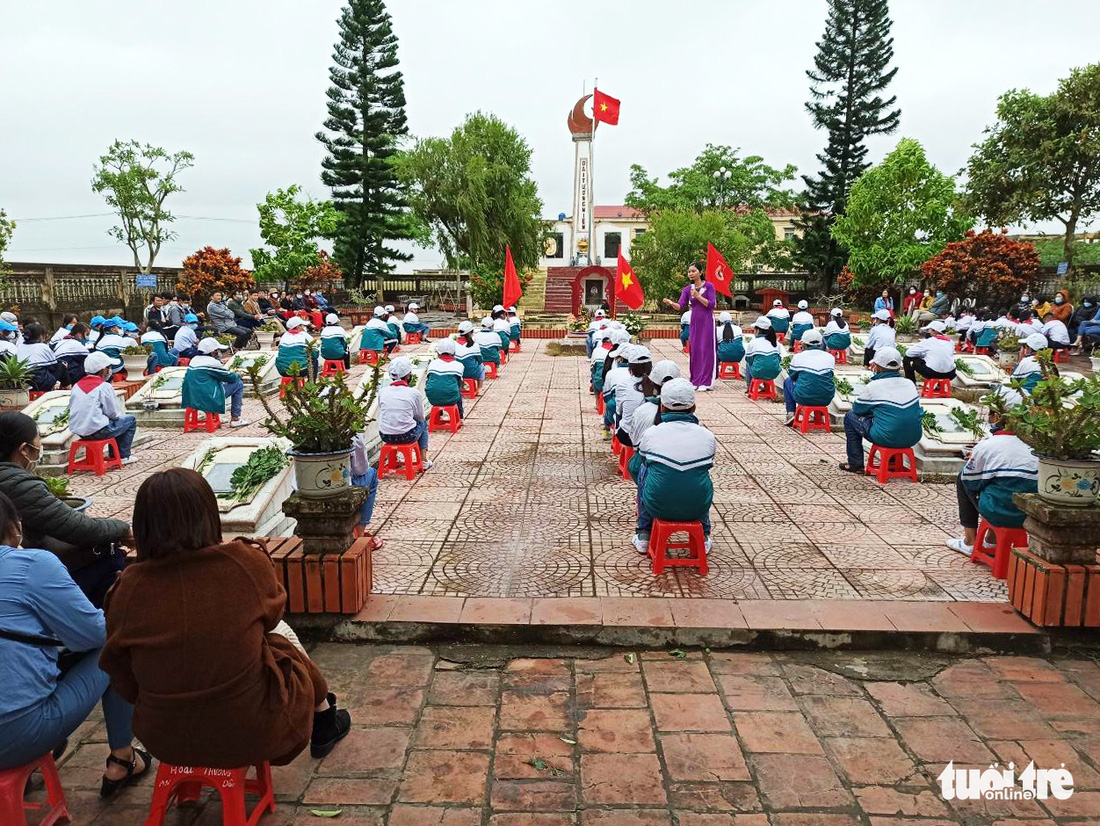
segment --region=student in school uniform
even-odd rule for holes
[[[417,312],[420,308],[416,302],[411,302],[407,306],[402,325],[405,333],[420,333],[424,342],[428,341],[428,335],[430,331],[430,327],[420,322]]]
[[[378,391],[378,427],[381,440],[388,444],[407,444],[418,442],[424,471],[431,468],[433,464],[427,457],[429,437],[423,402],[425,397],[418,389],[408,384],[413,371],[413,364],[406,356],[398,356],[389,363],[388,370],[392,382]]]
[[[1001,319],[994,319],[992,312],[987,310],[979,315],[979,320],[972,324],[970,335],[975,347],[990,348],[994,346],[1000,333],[1005,318],[1002,314]]]
[[[1046,337],[1039,333],[1033,333],[1024,340],[1021,345],[1021,359],[1011,375],[1013,379],[1022,381],[1027,392],[1031,393],[1042,378],[1041,368],[1036,355],[1049,347]]]
[[[53,344],[52,349],[59,362],[65,365],[71,383],[77,382],[85,375],[84,368],[84,361],[89,352],[86,341],[88,331],[86,326],[80,322],[73,324],[69,333],[64,337]]]
[[[339,360],[343,362],[346,369],[350,367],[349,336],[346,330],[340,325],[338,315],[334,313],[328,313],[325,318],[325,324],[320,335],[320,357],[325,360]]]
[[[862,388],[851,409],[845,416],[844,424],[847,441],[847,462],[839,464],[841,470],[854,473],[864,473],[863,439],[868,439],[875,445],[892,448],[912,448],[920,440],[922,431],[919,395],[914,383],[901,375],[902,359],[899,351],[893,347],[881,347],[876,351],[871,364],[872,378]]]
[[[1042,321],[1032,315],[1030,309],[1020,310],[1014,333],[1019,337],[1024,338],[1033,334],[1042,332]]]
[[[198,344],[199,340],[196,331],[199,321],[198,317],[192,313],[184,314],[182,323],[173,340],[173,348],[177,354],[178,358],[191,358],[198,354]]]
[[[896,337],[893,318],[889,315],[888,311],[881,310],[872,314],[872,326],[866,342],[864,356],[864,366],[870,366],[873,362],[874,355],[879,349],[888,348],[896,348]]]
[[[654,364],[648,374],[641,378],[639,389],[645,400],[635,408],[630,418],[629,433],[632,447],[639,445],[645,432],[653,425],[659,409],[661,387],[667,382],[676,378],[681,378],[681,373],[677,364],[670,360],[663,360]],[[636,450],[629,464],[629,470],[634,481],[638,482],[638,472],[641,462],[641,454]]]
[[[511,350],[510,344],[511,342],[511,329],[507,317],[507,313],[502,305],[496,305],[493,310],[492,315],[493,323],[493,331],[497,334],[501,341],[501,348],[503,353],[509,354]]]
[[[316,373],[318,360],[316,351],[311,349],[312,337],[306,332],[307,322],[299,316],[293,316],[287,322],[287,332],[280,337],[277,350],[276,368],[280,376],[287,377],[292,375],[293,366],[297,364],[297,375],[302,378],[308,378],[311,373],[311,361],[312,363],[312,374]]]
[[[756,334],[746,347],[745,362],[745,378],[747,387],[751,386],[752,379],[775,380],[783,369],[775,331],[772,327],[771,320],[766,316],[761,316],[752,323]]]
[[[1048,312],[1043,317],[1044,325],[1043,323],[1042,333],[1047,339],[1050,349],[1055,350],[1064,350],[1070,348],[1070,338],[1068,329],[1063,322],[1054,317],[1053,312]]]
[[[945,543],[948,548],[968,556],[972,554],[979,522],[983,517],[995,528],[1021,528],[1026,515],[1014,504],[1014,493],[1033,493],[1037,491],[1038,473],[1038,459],[1030,447],[1008,430],[1002,428],[1002,423],[997,413],[991,410],[989,416],[992,433],[976,444],[956,480],[956,489],[960,523],[963,529],[963,536],[949,539]],[[995,546],[995,537],[989,532],[987,546]]]
[[[394,305],[386,305],[384,309],[385,313],[384,319],[391,331],[393,338],[396,343],[393,349],[399,346],[403,338],[403,333],[402,320],[396,313]]]
[[[793,425],[797,405],[827,407],[833,399],[835,392],[834,374],[835,358],[825,350],[824,338],[819,330],[809,330],[802,336],[803,349],[792,356],[788,370],[788,376],[782,385],[787,414],[785,422],[787,426]]]
[[[89,331],[86,343],[89,349],[93,349],[96,342],[103,335],[103,326],[106,321],[105,317],[99,314],[92,316],[89,322]]]
[[[605,359],[604,368],[602,372],[602,390],[604,401],[603,426],[605,440],[610,438],[616,415],[616,393],[620,382],[628,380],[629,376],[628,364],[627,360],[634,348],[625,332],[620,334],[616,331],[619,337],[613,340],[614,344],[613,349],[609,351]],[[627,339],[622,340],[625,334]]]
[[[491,317],[484,317],[481,322],[480,330],[474,335],[474,343],[479,349],[483,364],[492,363],[499,368],[501,363],[501,344],[499,336],[493,330],[493,321]]]
[[[73,326],[77,323],[78,319],[75,314],[67,313],[63,315],[62,324],[53,334],[49,342],[51,346],[63,339],[71,333]]]
[[[934,320],[921,328],[923,338],[915,344],[910,345],[903,360],[904,371],[906,378],[915,383],[917,374],[925,378],[953,380],[956,376],[954,342],[947,337],[944,322],[939,320]]]
[[[814,328],[815,322],[813,315],[808,311],[809,303],[805,300],[798,301],[797,312],[791,317],[791,343],[799,341],[804,333]]]
[[[458,406],[460,417],[464,417],[463,400],[461,394],[464,366],[456,357],[456,346],[454,340],[442,337],[436,344],[437,357],[430,362],[427,368],[425,388],[425,394],[430,404],[437,407]]]
[[[509,326],[509,330],[510,342],[518,347],[520,345],[521,337],[522,323],[518,315],[516,308],[513,306],[508,308],[507,313],[507,319]]]
[[[229,349],[227,345],[222,344],[212,337],[207,337],[200,340],[198,347],[199,354],[192,358],[185,374],[182,389],[182,407],[220,415],[224,414],[226,396],[230,399],[231,420],[229,426],[235,428],[247,425],[248,421],[242,418],[244,385],[240,376],[226,369],[218,355],[221,351]]]
[[[709,472],[715,461],[716,443],[714,435],[700,424],[695,414],[695,390],[690,381],[681,378],[667,381],[661,388],[658,421],[644,433],[636,449],[642,456],[638,477],[638,514],[637,531],[631,542],[639,553],[647,553],[653,518],[669,521],[701,522],[706,539],[706,550],[711,548],[709,511],[713,500],[713,486]]]
[[[596,309],[593,314],[592,319],[589,323],[586,333],[586,357],[591,359],[594,345],[594,334],[601,326],[605,318],[605,312],[601,309]]]
[[[86,353],[82,367],[83,377],[73,385],[69,400],[69,429],[78,439],[95,440],[115,439],[122,464],[127,465],[137,460],[131,456],[131,446],[136,433],[137,421],[133,415],[127,415],[110,382],[111,359],[107,354],[100,352]]]
[[[18,358],[17,346],[15,343],[15,337],[18,332],[17,326],[0,318],[0,359],[14,358]]]
[[[974,310],[969,308],[963,308],[960,312],[959,316],[955,323],[954,331],[958,336],[958,343],[961,344],[967,341],[970,330],[976,319],[976,314]]]
[[[771,329],[778,335],[787,333],[790,325],[791,314],[780,299],[774,299],[772,308],[765,314],[771,325]]]
[[[123,369],[123,362],[121,358],[121,351],[131,346],[135,342],[123,334],[123,330],[126,323],[121,317],[116,316],[105,320],[102,326],[102,334],[96,341],[93,346],[95,350],[106,353],[111,356],[114,362],[113,370],[116,374]]]
[[[841,308],[833,308],[830,313],[830,319],[823,332],[827,350],[847,350],[851,345],[851,330]]]
[[[22,343],[17,346],[17,355],[19,359],[26,361],[31,374],[31,385],[30,389],[43,392],[52,390],[57,386],[64,388],[71,384],[65,364],[59,361],[53,350],[46,341],[46,329],[40,324],[33,322],[26,326],[24,333],[25,337]]]
[[[599,347],[594,350],[590,365],[593,390],[597,393],[603,393],[605,388],[606,372],[611,368],[615,358],[619,355],[621,345],[629,343],[629,335],[622,331],[612,329]]]
[[[681,349],[687,346],[690,336],[690,323],[691,311],[690,309],[681,315],[680,322],[680,335]]]
[[[153,348],[148,360],[147,373],[151,375],[156,372],[156,368],[174,366],[178,364],[178,356],[169,349],[169,345],[163,333],[156,329],[148,329],[140,338],[140,344]]]
[[[368,446],[365,434],[359,433],[353,439],[350,461],[351,481],[353,486],[365,488],[367,492],[367,498],[361,507],[359,516],[360,536],[370,541],[372,550],[380,550],[385,542],[368,532],[372,518],[379,482],[377,470],[370,466]]]
[[[616,380],[614,395],[616,431],[619,442],[630,447],[634,447],[631,435],[631,423],[634,412],[646,400],[640,388],[642,379],[649,374],[653,366],[652,355],[648,348],[640,345],[629,345],[626,360],[627,375]]]
[[[386,312],[383,307],[375,307],[372,317],[367,323],[361,333],[359,346],[360,350],[383,353],[388,356],[398,344],[398,337],[395,333],[392,326],[385,320]]]
[[[458,327],[458,336],[455,342],[456,349],[455,356],[463,365],[464,371],[462,376],[480,382],[484,380],[484,372],[483,359],[480,346],[476,342],[473,323],[467,320],[460,323]]]
[[[732,322],[732,315],[728,312],[722,312],[719,317],[719,321],[717,329],[717,357],[719,363],[737,363],[743,360],[745,356],[745,348],[742,329]]]

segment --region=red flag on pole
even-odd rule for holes
[[[596,121],[604,122],[610,125],[617,125],[619,118],[620,104],[620,100],[612,97],[604,93],[597,89],[594,89],[593,102],[593,116]]]
[[[506,255],[502,302],[503,306],[507,309],[517,304],[522,296],[522,285],[517,272],[509,245],[506,245]]]
[[[731,289],[734,273],[722,255],[712,244],[708,242],[706,270],[706,276],[715,286],[716,291],[732,298]]]
[[[630,265],[623,256],[620,248],[618,255],[617,277],[617,298],[633,310],[638,310],[643,304],[645,299],[643,290],[635,274]]]

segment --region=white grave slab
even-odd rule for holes
[[[934,414],[939,431],[934,437],[922,430],[922,437],[914,450],[921,472],[935,474],[957,474],[965,462],[963,450],[976,444],[979,438],[968,429],[963,428],[952,416],[952,410],[979,411],[980,421],[984,418],[979,409],[955,399],[921,399],[922,412]],[[983,434],[988,435],[990,429],[983,423]]]
[[[244,383],[246,396],[255,396],[255,391],[246,370],[253,364],[265,360],[260,370],[260,392],[266,396],[278,391],[280,378],[276,368],[276,350],[243,350],[233,355],[226,365],[227,369],[239,375]]]
[[[988,356],[966,353],[955,355],[956,362],[965,364],[970,368],[972,375],[965,372],[961,369],[957,371],[956,383],[965,388],[978,388],[989,387],[1007,380],[1007,375],[994,359]]]

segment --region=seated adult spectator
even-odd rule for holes
[[[785,424],[790,427],[794,422],[797,405],[827,407],[833,399],[835,392],[834,374],[835,358],[824,349],[824,339],[818,330],[809,330],[802,337],[803,349],[792,356],[788,370],[788,377],[782,385],[787,414]]]
[[[1026,515],[1014,504],[1013,493],[1037,492],[1038,460],[1032,449],[1010,431],[1002,429],[1000,415],[992,409],[988,415],[992,433],[976,444],[965,465],[958,475],[956,483],[960,524],[963,528],[963,537],[946,540],[947,547],[969,556],[973,551],[979,519],[983,517],[994,527],[1021,528]],[[991,531],[987,536],[987,546],[995,546],[995,539]]]
[[[350,714],[337,708],[335,696],[284,621],[286,596],[263,545],[243,539],[223,542],[218,504],[213,491],[201,474],[186,468],[174,468],[151,475],[141,484],[134,502],[134,534],[139,563],[125,570],[106,602],[107,641],[99,660],[119,694],[135,705],[134,734],[161,760],[176,765],[228,768],[269,763],[287,765],[308,745],[313,758],[324,758],[350,730]]]
[[[133,747],[132,717],[134,708],[109,686],[108,676],[99,668],[99,653],[106,640],[104,614],[88,600],[57,556],[24,543],[18,512],[10,499],[0,493],[0,686],[0,771],[21,766],[52,751],[59,756],[68,738],[88,717],[95,705],[101,701],[109,751],[100,789],[100,797],[108,797],[146,773],[152,764],[148,753]],[[62,660],[61,648],[68,651]]]
[[[207,307],[207,320],[217,335],[226,334],[234,336],[236,349],[242,349],[250,340],[252,333],[250,328],[243,327],[238,324],[236,314],[226,305],[222,291],[217,291],[212,294]]]
[[[88,328],[82,323],[78,322],[72,325],[71,329],[67,335],[52,345],[53,351],[59,362],[65,366],[70,382],[74,383],[84,376],[84,361],[89,352],[87,342]]]
[[[701,522],[706,539],[707,551],[711,548],[709,511],[713,500],[713,485],[708,471],[714,465],[716,442],[714,435],[700,424],[695,414],[695,389],[687,379],[677,378],[664,383],[660,391],[659,413],[653,426],[647,429],[636,447],[642,458],[638,476],[637,531],[631,542],[639,553],[647,553],[653,520]]]
[[[317,308],[323,312],[327,312],[330,308],[330,305],[328,301],[323,295],[322,290],[317,290],[313,292],[313,297],[316,304]]]
[[[306,332],[307,322],[303,319],[294,315],[287,322],[287,331],[279,338],[276,359],[276,368],[280,376],[287,377],[294,375],[295,365],[299,377],[306,378],[316,374],[318,365],[318,354],[310,345],[314,339]]]
[[[378,391],[378,425],[381,441],[390,444],[408,444],[418,441],[424,470],[430,469],[433,463],[427,459],[429,436],[423,403],[424,397],[420,391],[408,384],[413,371],[412,361],[403,356],[398,356],[390,362],[388,368],[392,382]]]
[[[936,320],[922,328],[922,339],[908,347],[903,363],[906,378],[915,383],[917,374],[929,379],[954,379],[957,373],[955,365],[955,343],[947,337],[944,322]]]
[[[247,298],[244,290],[236,290],[231,298],[226,302],[226,306],[233,313],[236,325],[251,331],[260,326],[263,322],[257,305],[253,311],[246,306]]]
[[[100,352],[88,353],[83,366],[85,376],[73,386],[69,401],[69,430],[80,439],[95,440],[115,439],[123,465],[137,461],[131,455],[131,446],[136,433],[137,421],[133,415],[126,414],[123,406],[109,380],[111,367],[110,357]]]
[[[143,322],[146,328],[150,330],[161,330],[167,323],[164,307],[165,301],[161,294],[154,294],[150,303],[143,312]]]
[[[173,349],[177,354],[177,358],[191,358],[198,354],[198,345],[199,339],[195,330],[200,321],[194,313],[188,313],[183,317],[183,321],[173,341]]]
[[[126,563],[125,553],[118,548],[130,540],[130,525],[118,519],[94,518],[74,509],[50,492],[44,479],[32,472],[42,455],[41,437],[34,419],[20,412],[0,412],[0,491],[14,503],[23,527],[23,547],[45,549],[59,557],[81,589],[95,606],[101,606],[104,595]]]
[[[1056,320],[1063,322],[1068,328],[1074,312],[1074,306],[1071,302],[1068,290],[1060,290],[1055,295],[1050,311]]]
[[[412,302],[407,305],[407,311],[403,319],[403,328],[405,333],[420,333],[424,341],[427,341],[430,330],[429,326],[420,322],[417,312],[420,308],[416,302]]]
[[[70,382],[65,364],[59,361],[56,355],[46,341],[46,331],[41,324],[32,321],[24,330],[25,337],[23,343],[17,346],[17,357],[26,361],[31,373],[31,389],[38,391],[49,391],[58,386],[68,388]]]
[[[180,302],[180,297],[171,292],[165,292],[162,296],[165,302],[162,308],[164,319],[164,324],[160,331],[168,342],[172,342],[183,322],[186,311]]]
[[[250,423],[242,415],[244,385],[241,377],[225,368],[217,353],[228,348],[213,338],[207,337],[200,341],[198,347],[199,355],[192,358],[184,376],[181,405],[185,408],[191,408],[208,413],[223,415],[225,410],[225,401],[227,394],[230,398],[231,414],[230,428],[242,427]]]
[[[840,464],[840,469],[851,473],[864,473],[863,438],[868,439],[877,446],[891,448],[912,448],[920,440],[922,431],[919,397],[915,384],[901,375],[902,359],[898,350],[892,347],[884,347],[877,350],[871,364],[872,379],[863,386],[844,420],[847,443],[847,462]]]

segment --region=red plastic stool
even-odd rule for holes
[[[126,370],[121,371],[113,374],[111,378],[111,383],[124,383],[128,380]]]
[[[797,429],[803,434],[814,431],[831,432],[830,416],[827,407],[821,406],[809,406],[797,405],[793,425]]]
[[[324,315],[319,311],[312,311],[310,314],[310,320],[313,327],[319,331],[324,325]]]
[[[602,416],[605,410],[605,402],[603,396],[602,390],[598,390],[600,391],[596,391],[596,412]]]
[[[45,391],[29,391],[29,400],[32,401],[38,399],[44,395]]]
[[[613,455],[618,456],[621,451],[623,446],[619,441],[617,437],[617,431],[613,431],[611,441],[611,450]]]
[[[421,453],[418,442],[412,442],[404,444],[393,444],[382,442],[378,468],[378,478],[382,480],[388,472],[404,472],[407,480],[411,481],[415,478],[417,473],[423,470]],[[402,458],[402,463],[397,462],[398,458]]]
[[[787,335],[785,332],[781,333],[777,332],[776,337],[778,343],[786,343],[787,339]]]
[[[213,769],[197,767],[180,767],[161,763],[158,768],[150,811],[144,826],[160,826],[164,823],[168,807],[172,802],[197,801],[203,787],[213,788],[222,798],[222,826],[254,826],[268,812],[274,812],[276,807],[269,762],[256,766],[256,779],[248,779],[249,768],[227,769]],[[247,810],[245,794],[259,795],[259,799],[250,814]]]
[[[1006,579],[1012,548],[1016,547],[1027,548],[1029,544],[1027,531],[1022,528],[998,527],[992,526],[984,517],[979,520],[973,551],[970,558],[970,562],[988,565],[995,579]],[[987,550],[984,545],[985,536],[990,530],[996,538],[995,550]]]
[[[497,363],[489,361],[484,363],[485,371],[485,378],[497,379],[499,376]]]
[[[346,369],[343,360],[325,360],[323,363],[321,375],[324,377],[345,373]]]
[[[952,384],[950,379],[931,378],[927,378],[922,382],[921,398],[950,398],[952,394]]]
[[[910,448],[897,449],[872,445],[864,472],[870,475],[877,475],[877,480],[881,485],[894,478],[908,479],[914,482],[918,481],[914,451]]]
[[[1052,361],[1055,363],[1061,363],[1068,362],[1070,357],[1069,350],[1064,348],[1053,349]]]
[[[478,380],[474,378],[463,378],[463,381],[461,393],[462,397],[468,399],[476,399],[478,396],[478,391],[479,387]]]
[[[374,365],[378,363],[382,354],[378,351],[366,349],[361,349],[358,354],[358,363],[361,364]]]
[[[513,348],[515,353],[521,353],[521,344],[519,340],[516,340],[511,342]]]
[[[753,378],[750,383],[749,392],[749,398],[753,400],[768,399],[776,399],[776,389],[773,380],[765,380]]]
[[[418,332],[412,333],[406,333],[406,341],[405,343],[409,345],[420,344],[422,343],[422,334]]]
[[[50,826],[62,820],[70,820],[65,797],[52,754],[48,753],[43,756],[24,765],[0,772],[0,822],[6,826],[21,826],[26,823],[25,811],[45,811],[44,815],[34,822],[40,826]],[[44,778],[47,795],[47,803],[33,803],[24,801],[24,793],[27,780],[36,770],[41,772]]]
[[[653,519],[648,553],[652,560],[652,570],[655,575],[661,575],[666,567],[697,567],[701,576],[705,576],[708,571],[704,534],[701,522],[674,522]],[[666,553],[670,550],[691,550],[691,556],[669,558]],[[672,535],[679,532],[687,532],[688,542],[671,542]]]
[[[992,356],[992,347],[986,346],[975,346],[973,352],[976,354],[981,355]]]
[[[288,376],[289,377],[282,377],[280,383],[279,398],[284,399],[286,392],[286,388],[296,381],[301,388],[306,384],[306,379],[302,377],[296,379]]]
[[[623,479],[630,481],[631,477],[629,469],[629,463],[634,453],[634,448],[630,446],[622,445],[619,454],[619,469]]]
[[[196,430],[200,430],[204,429],[208,432],[213,432],[220,428],[221,424],[220,415],[216,413],[212,413],[198,410],[194,408],[186,408],[185,412],[184,427],[184,432],[187,433]],[[199,415],[201,411],[204,418],[200,420]]]
[[[115,438],[100,440],[91,440],[75,439],[70,443],[67,471],[68,476],[77,471],[92,471],[97,476],[105,475],[109,468],[122,468],[121,456]],[[109,447],[112,452],[109,458],[104,456],[104,447]],[[84,451],[84,457],[80,461],[76,460],[82,447]]]
[[[449,430],[452,434],[457,432],[462,424],[457,404],[447,406],[432,406],[429,421],[429,432],[435,432],[438,430]]]
[[[189,366],[191,359],[189,358],[182,357],[178,359],[177,366],[185,366],[183,367]]]
[[[801,352],[803,348],[803,344],[801,340],[796,340],[798,341],[793,342],[791,351],[793,355],[794,354]]]
[[[837,350],[831,349],[828,351],[834,358],[836,364],[848,364],[848,349],[841,349]]]
[[[684,344],[682,350],[684,354],[686,354],[690,355],[690,342]]]
[[[719,362],[718,379],[741,379],[740,362]]]
[[[504,349],[500,350],[501,367],[507,364],[509,359],[509,351]]]

